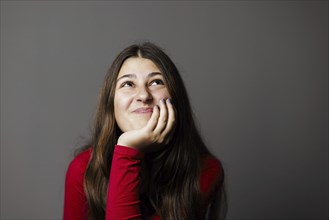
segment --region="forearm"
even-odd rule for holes
[[[141,170],[140,165],[143,158],[143,153],[137,150],[130,148],[118,145],[116,145],[113,156],[108,187],[108,192],[106,210],[106,220],[133,219],[141,219],[140,205],[139,194],[139,179]]]

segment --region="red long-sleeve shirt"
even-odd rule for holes
[[[116,145],[113,156],[109,182],[106,209],[106,220],[133,219],[141,219],[139,192],[138,186],[141,169],[140,165],[143,158],[144,154],[138,150],[127,147]],[[63,220],[82,220],[87,219],[88,206],[83,185],[85,171],[91,155],[91,148],[76,156],[69,165],[66,175]],[[202,171],[200,177],[200,189],[202,193],[203,199],[206,203],[210,203],[221,184],[223,176],[222,168],[220,162],[212,156],[207,156],[202,158]],[[154,215],[152,219],[160,219],[158,215]]]

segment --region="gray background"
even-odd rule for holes
[[[200,129],[211,151],[221,159],[225,167],[229,204],[228,219],[328,219],[328,1],[225,1],[193,2],[183,1],[161,2],[67,1],[1,1],[1,219],[61,219],[62,213],[65,172],[76,148],[87,139],[95,108],[97,95],[105,73],[117,53],[131,43],[147,40],[157,43],[167,51],[179,68],[187,86]]]

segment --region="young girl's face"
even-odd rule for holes
[[[158,104],[163,99],[171,98],[162,74],[155,64],[151,60],[138,57],[131,57],[124,61],[118,75],[114,100],[114,106],[115,118],[118,125],[122,132],[139,129],[146,125],[152,114],[154,106]]]

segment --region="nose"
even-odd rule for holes
[[[148,89],[144,87],[140,88],[139,88],[136,95],[136,99],[137,101],[146,102],[152,100],[153,96],[152,98],[152,95]]]

